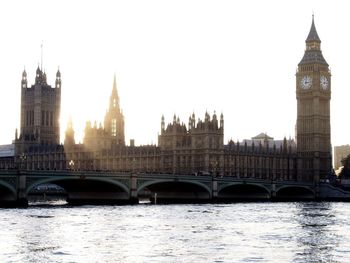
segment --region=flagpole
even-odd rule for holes
[[[43,41],[41,44],[41,71],[43,71]]]

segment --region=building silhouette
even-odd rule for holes
[[[312,18],[312,26],[306,41],[306,47],[304,55],[298,66],[296,77],[297,118],[297,130],[296,137],[297,141],[298,163],[298,177],[304,179],[317,181],[321,178],[325,178],[328,175],[332,168],[331,143],[330,114],[331,84],[331,74],[327,63],[322,54],[321,47],[321,41],[317,33],[314,22],[314,18]]]
[[[54,89],[46,83],[46,75],[38,67],[35,84],[31,88],[27,87],[26,72],[22,76],[21,119],[20,135],[16,134],[14,160],[12,166],[30,170],[41,169],[103,170],[136,173],[163,173],[195,175],[230,176],[242,178],[257,178],[269,180],[287,180],[317,182],[331,173],[330,107],[331,91],[331,76],[328,64],[323,57],[320,46],[321,42],[316,30],[314,18],[306,41],[306,50],[296,73],[296,91],[297,107],[296,140],[290,139],[276,140],[263,133],[248,140],[224,143],[224,115],[210,114],[206,112],[203,119],[196,119],[195,112],[190,115],[186,125],[175,114],[171,122],[167,123],[162,115],[157,145],[135,146],[134,141],[126,146],[124,128],[124,117],[121,109],[115,76],[103,125],[87,121],[85,129],[85,135],[82,144],[76,144],[74,137],[73,121],[69,121],[65,135],[64,145],[59,145],[59,122],[61,83],[61,76],[59,70],[56,75],[56,83]],[[0,167],[9,162],[0,160]]]
[[[342,160],[350,154],[350,145],[343,145],[339,146],[335,146],[334,149],[334,169],[337,170],[343,166],[342,161]]]
[[[117,85],[115,75],[114,79],[112,91],[109,101],[109,107],[105,115],[104,122],[104,126],[100,123],[97,127],[96,121],[92,127],[90,120],[86,124],[85,130],[84,143],[85,147],[91,151],[100,151],[107,148],[114,148],[117,146],[125,145],[124,121],[124,117],[122,112],[120,108],[119,95],[118,97]]]
[[[65,166],[65,158],[64,149],[60,142],[60,128],[61,94],[61,74],[59,70],[56,72],[55,86],[53,87],[47,83],[46,73],[38,66],[36,72],[35,81],[34,85],[28,86],[27,75],[25,69],[22,74],[21,87],[20,131],[15,131],[15,139],[13,145],[13,160],[11,165],[7,162],[0,166],[8,168],[37,169],[49,168],[50,169],[63,169]]]
[[[60,142],[60,123],[59,123],[61,104],[61,74],[59,70],[57,71],[56,76],[55,87],[51,87],[47,82],[46,73],[41,70],[38,65],[36,72],[35,83],[30,87],[28,87],[26,70],[24,70],[22,74],[21,87],[21,102],[20,131],[19,138],[16,130],[15,142],[16,152],[25,153],[34,149],[35,147],[49,145],[58,145]]]

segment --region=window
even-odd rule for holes
[[[34,125],[34,112],[32,109],[31,114],[31,125]]]
[[[44,125],[45,123],[45,113],[46,112],[42,111],[42,120],[41,125]]]
[[[49,113],[50,112],[46,111],[45,117],[46,123],[45,121],[47,127],[48,125],[49,127]]]
[[[53,126],[53,112],[50,112],[50,126]]]
[[[111,126],[111,132],[112,136],[116,136],[117,134],[116,123],[116,119],[112,119]]]

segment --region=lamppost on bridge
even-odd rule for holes
[[[135,157],[133,157],[132,162],[132,173],[135,174],[136,173],[136,169],[135,165],[136,161]]]
[[[211,162],[213,168],[212,175],[214,177],[216,177],[217,167],[218,164],[217,160]]]
[[[74,170],[74,161],[72,160],[70,160],[69,165],[70,170]]]
[[[20,158],[20,169],[24,169],[24,165],[27,158],[27,156],[23,153],[22,153],[19,158]]]

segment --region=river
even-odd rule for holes
[[[61,202],[56,202],[51,205],[35,205],[25,209],[0,209],[0,262],[192,262],[350,262],[350,203],[334,202],[296,202],[274,203],[263,202],[258,203],[158,205],[145,204],[126,206],[89,206],[71,207]]]

